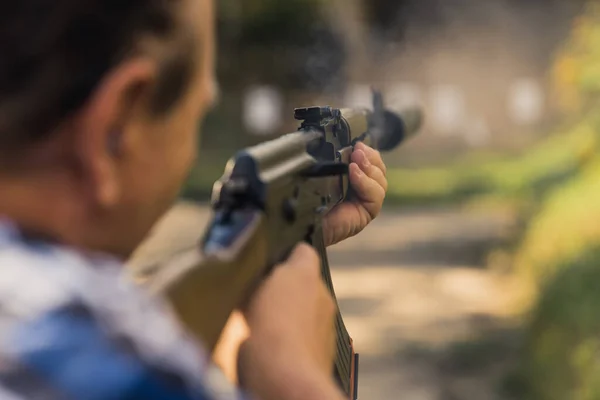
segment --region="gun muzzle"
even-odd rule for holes
[[[392,150],[407,139],[416,135],[422,126],[423,118],[423,113],[420,108],[414,107],[395,112],[386,109],[383,114],[383,122],[381,127],[373,132],[378,149],[382,151],[388,151]]]

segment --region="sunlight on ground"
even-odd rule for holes
[[[361,352],[373,355],[381,355],[400,348],[407,341],[414,341],[432,346],[441,345],[454,341],[467,339],[472,332],[478,318],[511,318],[519,314],[513,302],[514,283],[511,277],[495,276],[487,272],[470,268],[421,268],[390,266],[347,271],[341,267],[335,270],[333,275],[336,292],[346,324]]]

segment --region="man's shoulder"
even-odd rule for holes
[[[35,318],[16,322],[4,340],[2,352],[3,370],[0,376],[0,384],[7,390],[11,390],[28,398],[49,398],[108,399],[137,398],[160,399],[165,398],[183,399],[192,398],[189,383],[176,371],[151,362],[139,353],[134,338],[114,335],[105,328],[91,310],[82,304],[71,303],[40,315]]]
[[[0,244],[0,264],[4,270],[0,277],[0,394],[3,390],[29,398],[42,398],[122,399],[128,398],[163,399],[210,398],[205,394],[207,366],[203,353],[170,316],[169,310],[160,300],[149,296],[123,278],[118,263],[106,259],[90,258],[69,250],[51,246],[4,242]]]

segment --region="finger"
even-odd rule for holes
[[[236,384],[238,379],[237,372],[237,366],[238,352],[241,345],[244,341],[248,339],[250,332],[246,321],[243,315],[238,311],[234,311],[230,317],[213,352],[213,362],[220,367],[224,374],[232,383]]]
[[[350,166],[350,181],[359,200],[361,200],[361,204],[368,213],[371,219],[375,218],[380,213],[385,195],[385,190],[378,182],[368,176],[353,162]]]
[[[367,145],[362,142],[358,142],[356,146],[355,145],[355,150],[361,150],[364,152],[371,163],[379,168],[385,173],[387,172],[387,168],[380,152],[377,150]]]
[[[387,173],[387,168],[383,159],[380,152],[372,148],[361,142],[358,142],[355,147],[355,153],[357,149],[358,150],[362,150],[365,154],[371,163],[377,167],[382,171],[385,177]]]
[[[358,149],[355,153],[354,159],[361,169],[366,175],[370,177],[379,183],[383,188],[386,192],[388,188],[388,183],[386,178],[382,170],[378,167],[372,164],[364,151]]]

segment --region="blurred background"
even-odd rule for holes
[[[360,399],[448,400],[455,399],[600,399],[600,153],[599,149],[600,101],[600,1],[573,0],[220,0],[218,22],[220,103],[203,127],[200,158],[182,197],[205,203],[228,158],[238,149],[297,129],[292,108],[312,105],[369,106],[371,84],[382,89],[390,106],[397,107],[417,103],[426,109],[426,124],[419,137],[384,158],[389,166],[390,189],[383,216],[359,236],[330,249],[339,304],[362,357],[359,395]],[[180,236],[185,222],[195,234],[208,217],[208,208],[184,203],[167,218]]]

